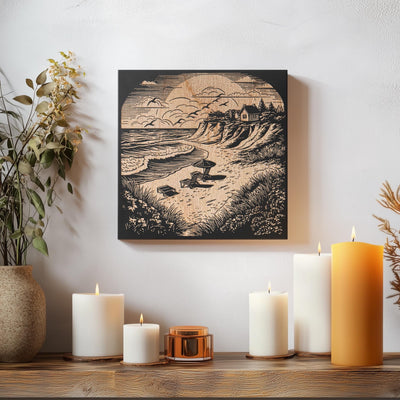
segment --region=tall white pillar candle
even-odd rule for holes
[[[253,356],[269,356],[284,355],[288,353],[288,294],[281,292],[271,292],[267,290],[264,292],[254,292],[249,294],[249,353]]]
[[[128,363],[141,364],[157,362],[159,361],[159,324],[137,323],[139,324],[124,324],[123,347],[123,362]]]
[[[329,353],[331,348],[331,254],[294,254],[294,335],[295,351],[301,352],[318,353]]]
[[[123,349],[124,300],[124,294],[85,293],[85,294],[72,294],[72,337],[73,347],[72,354],[76,356],[96,357],[122,355]]]

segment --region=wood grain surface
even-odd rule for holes
[[[214,360],[194,363],[171,363],[166,365],[142,367],[122,365],[118,362],[98,362],[77,363],[63,360],[62,354],[41,354],[31,363],[0,363],[0,397],[14,397],[18,396],[31,397],[37,396],[44,397],[194,397],[375,397],[400,397],[400,353],[385,354],[384,366],[353,368],[333,366],[329,359],[295,358],[285,360],[267,361],[245,359],[245,353],[216,353]]]

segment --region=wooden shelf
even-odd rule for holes
[[[163,397],[331,397],[400,397],[400,353],[385,354],[384,365],[375,367],[351,368],[332,366],[329,359],[312,359],[295,357],[287,360],[263,361],[246,359],[244,353],[216,353],[214,360],[200,363],[172,363],[167,365],[142,367],[124,366],[117,362],[96,362],[80,363],[64,361],[61,354],[41,354],[31,363],[0,364],[0,397],[32,397],[36,396],[45,397]]]

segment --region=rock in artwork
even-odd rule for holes
[[[287,239],[287,71],[145,71],[121,70],[119,76],[119,239]]]

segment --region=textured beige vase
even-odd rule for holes
[[[0,362],[30,362],[39,351],[45,339],[46,331],[46,306],[44,292],[32,276],[32,266],[0,266]]]

